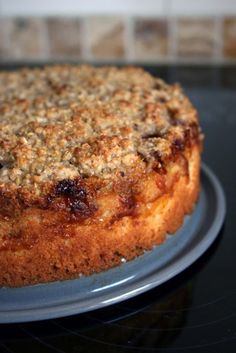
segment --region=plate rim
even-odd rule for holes
[[[129,299],[152,289],[169,280],[186,269],[202,256],[204,252],[208,249],[217,237],[225,219],[226,211],[226,200],[223,188],[218,178],[210,168],[204,163],[201,164],[201,172],[211,185],[215,195],[216,199],[215,217],[204,237],[200,239],[200,241],[177,261],[162,269],[158,270],[158,274],[162,278],[158,279],[156,271],[153,273],[148,273],[137,282],[137,280],[128,284],[128,288],[117,288],[117,294],[110,299],[106,299],[108,293],[100,294],[95,304],[93,298],[90,298],[91,303],[86,306],[80,307],[80,298],[74,301],[47,306],[35,308],[26,308],[14,310],[0,311],[0,323],[13,323],[37,321],[62,317],[79,314],[90,311],[103,308],[110,305]],[[80,279],[75,279],[73,281],[77,281]],[[13,288],[9,290],[15,290]]]

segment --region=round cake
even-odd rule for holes
[[[199,191],[200,158],[202,142],[197,113],[187,97],[183,93],[179,85],[169,85],[139,68],[131,67],[120,68],[67,65],[58,65],[34,69],[26,69],[0,73],[0,286],[20,286],[79,277],[102,271],[132,259],[164,241],[168,233],[174,233],[181,225],[186,214],[191,212],[197,199]]]

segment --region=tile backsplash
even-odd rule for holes
[[[107,15],[101,14],[96,15],[54,16],[0,16],[0,61],[7,62],[25,61],[34,62],[70,61],[121,62],[161,63],[168,62],[209,63],[223,62],[228,63],[236,62],[236,15],[186,15],[163,14],[134,15],[116,14]]]

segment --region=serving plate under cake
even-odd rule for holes
[[[223,190],[218,180],[214,174],[207,166],[203,164],[201,174],[201,190],[199,200],[192,215],[186,216],[182,228],[173,236],[168,236],[166,242],[132,261],[124,263],[117,267],[101,273],[77,279],[18,288],[0,288],[0,323],[7,323],[33,321],[54,318],[77,314],[93,310],[117,303],[133,297],[157,286],[169,280],[187,268],[205,252],[216,238],[224,221],[226,209],[226,204]]]

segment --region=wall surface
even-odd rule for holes
[[[153,63],[164,62],[213,63],[236,63],[236,0],[102,0],[49,0],[0,0],[0,60],[4,62],[27,61],[73,61],[130,62]]]

